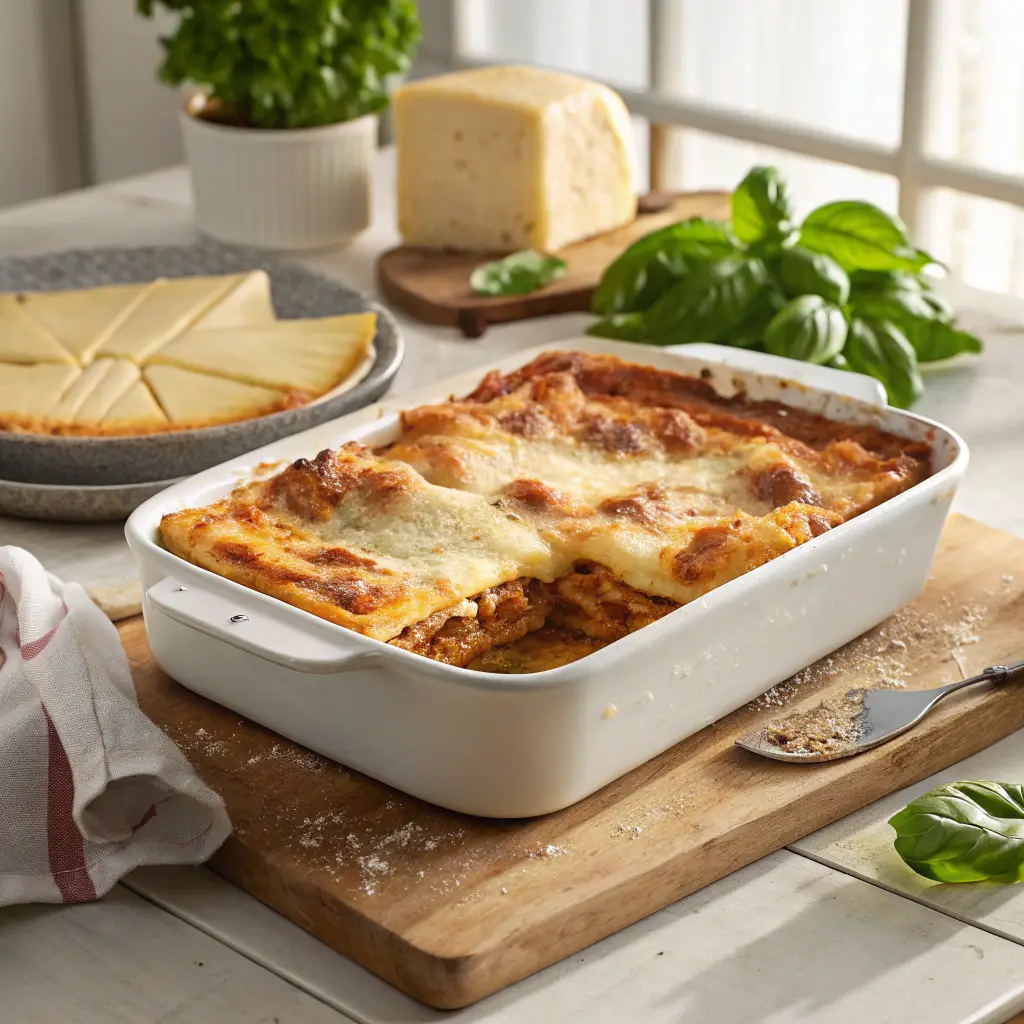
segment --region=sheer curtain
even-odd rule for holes
[[[524,61],[588,74],[627,88],[656,90],[748,115],[762,115],[803,127],[893,148],[900,138],[908,0],[656,0],[653,5],[633,0],[467,0],[463,41],[471,57]],[[931,0],[936,9],[936,43],[926,96],[925,139],[929,154],[1004,172],[1024,174],[1024,0]],[[770,162],[785,170],[803,212],[828,199],[862,197],[895,211],[899,189],[894,177],[681,128],[664,132],[663,184],[679,188],[731,188],[753,163]],[[1024,295],[1024,212],[1015,207],[938,188],[928,193],[918,240],[972,286]],[[645,158],[648,151],[646,124],[636,119],[638,148]],[[650,53],[649,10],[657,19],[656,53]]]

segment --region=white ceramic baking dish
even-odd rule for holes
[[[966,447],[953,432],[920,417],[886,407],[881,387],[870,378],[734,349],[691,345],[669,351],[582,337],[523,352],[496,365],[510,371],[548,349],[608,352],[632,361],[706,377],[723,394],[743,387],[753,399],[772,398],[849,423],[873,423],[902,436],[932,442],[933,476],[879,506],[576,663],[531,675],[495,675],[448,666],[359,635],[183,561],[162,548],[157,529],[163,513],[218,500],[260,462],[297,459],[352,439],[378,445],[398,436],[397,410],[471,391],[489,366],[284,439],[176,484],[139,506],[125,529],[141,573],[147,631],[156,661],[181,684],[337,761],[433,803],[487,817],[521,817],[554,811],[579,800],[721,717],[883,620],[918,594],[927,579],[945,517],[967,463]]]

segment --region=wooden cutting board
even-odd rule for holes
[[[652,231],[688,217],[700,216],[715,219],[727,219],[730,212],[730,192],[677,193],[663,192],[640,196],[636,221],[626,227],[576,244],[557,253],[569,264],[564,277],[531,295],[500,297],[476,296],[469,287],[469,275],[475,267],[500,255],[442,251],[402,246],[383,253],[378,262],[379,287],[387,299],[420,321],[438,325],[457,325],[467,337],[481,337],[487,325],[561,313],[586,311],[604,269],[630,244]]]
[[[448,812],[418,801],[296,746],[175,684],[153,664],[140,618],[121,626],[143,709],[167,730],[226,803],[236,830],[211,862],[215,870],[338,950],[420,1000],[444,1009],[469,1004],[581,949],[807,833],[963,758],[1024,726],[1024,687],[975,687],[949,698],[912,732],[855,758],[821,765],[785,765],[735,749],[733,739],[789,707],[809,706],[852,685],[878,685],[883,678],[921,689],[961,678],[992,664],[1024,656],[1024,542],[964,517],[951,518],[926,593],[887,623],[566,811],[527,821],[487,821]]]

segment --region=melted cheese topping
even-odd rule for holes
[[[704,382],[602,356],[550,353],[508,376],[491,375],[466,399],[409,411],[399,441],[377,453],[355,445],[297,462],[273,478],[249,483],[212,507],[169,514],[161,526],[169,549],[207,568],[368,635],[450,663],[466,664],[470,656],[497,671],[513,671],[491,649],[506,643],[523,643],[526,632],[558,626],[560,659],[567,649],[566,631],[584,636],[578,656],[627,633],[792,549],[918,481],[927,474],[928,448],[870,428],[850,427],[773,404],[721,398]],[[501,594],[502,614],[494,619],[494,589],[518,580],[544,582]]]

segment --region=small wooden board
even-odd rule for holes
[[[487,325],[562,313],[586,311],[604,269],[630,244],[652,231],[687,218],[699,216],[715,219],[728,219],[730,211],[729,192],[678,193],[664,192],[640,196],[636,221],[624,228],[578,243],[558,253],[569,264],[564,276],[536,293],[520,296],[498,297],[476,296],[469,287],[469,277],[474,267],[501,256],[476,253],[452,252],[402,246],[383,253],[378,262],[378,284],[387,299],[417,319],[435,325],[458,325],[467,337],[481,337]]]
[[[851,686],[897,679],[913,689],[938,686],[974,672],[1024,655],[1024,541],[963,517],[951,518],[928,587],[919,599],[877,629],[563,813],[531,820],[502,822],[470,818],[427,805],[298,747],[175,684],[153,663],[139,618],[121,626],[142,706],[180,744],[206,781],[224,797],[236,830],[211,862],[216,871],[332,946],[425,1003],[448,1009],[472,1003],[658,910],[681,897],[887,794],[948,766],[1024,726],[1024,687],[973,687],[946,700],[915,730],[859,757],[823,764],[786,766],[735,749],[734,738],[790,708],[805,707]]]

